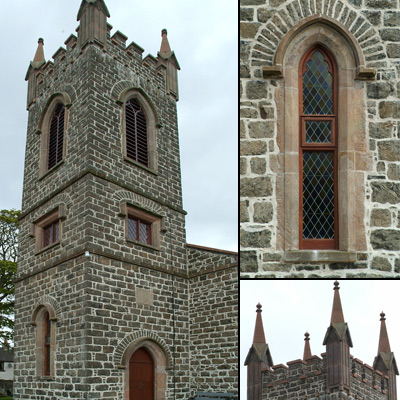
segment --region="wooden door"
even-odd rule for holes
[[[130,400],[154,400],[154,362],[149,352],[145,348],[141,348],[134,352],[130,360],[129,373],[129,386]]]

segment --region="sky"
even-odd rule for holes
[[[330,323],[333,300],[333,280],[240,280],[240,398],[246,399],[246,384],[247,372],[244,362],[253,339],[256,316],[256,305],[260,302],[262,306],[262,316],[265,335],[275,365],[302,358],[304,349],[304,332],[309,331],[312,355],[319,355],[325,351],[325,346],[322,345],[326,331]],[[396,280],[339,280],[340,294],[344,317],[348,324],[353,344],[349,353],[371,366],[377,353],[380,328],[380,314],[382,310],[386,315],[386,323],[391,349],[395,355],[396,359],[400,361],[400,282]]]
[[[178,74],[180,97],[178,108],[183,196],[183,205],[188,214],[186,218],[187,242],[204,246],[237,251],[237,109],[237,67],[238,63],[237,34],[238,6],[231,0],[175,0],[171,1],[159,0],[144,1],[136,0],[104,0],[112,17],[107,20],[113,26],[112,35],[118,30],[128,37],[127,44],[133,41],[145,49],[143,58],[149,53],[156,56],[161,44],[161,30],[166,27],[171,48],[175,53],[182,69]],[[44,37],[45,60],[52,60],[53,55],[75,31],[78,24],[76,17],[82,0],[15,0],[2,3],[1,21],[3,30],[0,40],[1,51],[0,80],[1,87],[0,96],[0,209],[21,209],[24,157],[28,114],[26,108],[27,83],[24,79],[30,62],[36,51],[38,37]]]

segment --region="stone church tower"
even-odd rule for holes
[[[143,49],[133,42],[126,46],[127,37],[119,31],[110,36],[109,12],[104,0],[83,0],[79,10],[77,36],[71,35],[53,57],[54,61],[45,61],[42,38],[27,73],[29,118],[27,137],[18,276],[16,283],[15,364],[14,398],[18,400],[63,399],[163,400],[187,399],[197,391],[237,393],[237,254],[188,244],[185,237],[185,212],[182,207],[180,163],[176,105],[179,96],[177,74],[179,63],[168,42],[167,31],[163,29],[160,50],[157,55],[142,57]]]
[[[307,278],[340,276],[350,278],[398,277],[400,272],[400,66],[400,4],[398,0],[241,0],[241,56],[240,73],[241,118],[240,127],[241,149],[240,169],[241,271],[243,277],[272,278]]]
[[[303,359],[286,362],[287,366],[283,364],[273,365],[270,348],[266,343],[261,315],[261,305],[257,304],[257,315],[253,342],[245,362],[248,370],[247,391],[247,400],[309,399],[331,400],[336,399],[389,400],[397,400],[396,377],[399,373],[394,355],[391,351],[385,321],[385,313],[381,313],[381,327],[377,354],[372,367],[350,354],[350,350],[353,346],[349,328],[345,322],[339,292],[339,284],[336,280],[334,284],[334,297],[330,324],[327,330],[323,343],[326,347],[326,352],[320,356],[312,355],[308,332],[305,333],[305,342]]]

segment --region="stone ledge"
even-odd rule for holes
[[[288,251],[284,253],[283,258],[285,262],[300,263],[306,262],[313,263],[325,263],[348,262],[355,262],[357,257],[355,251],[346,251],[324,250],[299,250],[297,251]]]

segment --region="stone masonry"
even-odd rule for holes
[[[237,369],[237,254],[187,244],[185,236],[185,212],[182,207],[180,163],[176,103],[178,98],[176,75],[179,65],[173,52],[160,52],[157,57],[149,55],[142,57],[143,49],[134,42],[126,46],[127,37],[117,30],[111,37],[111,25],[106,23],[109,13],[103,0],[83,0],[79,14],[78,37],[71,35],[49,62],[40,58],[44,41],[39,41],[38,52],[27,73],[29,116],[26,149],[22,214],[20,222],[20,249],[16,295],[14,400],[85,399],[129,400],[129,352],[143,344],[151,350],[156,364],[156,400],[187,399],[197,391],[234,392],[237,399],[238,374]],[[156,165],[152,169],[124,159],[121,127],[123,111],[121,99],[129,89],[139,93],[151,106],[155,116]],[[39,170],[43,153],[41,141],[43,117],[54,96],[65,99],[68,118],[65,129],[65,153],[61,162],[44,174]],[[160,220],[158,247],[140,245],[125,240],[125,205],[157,215]],[[54,372],[50,377],[37,373],[39,325],[35,319],[40,306],[50,310],[51,325],[55,332],[51,347],[54,358]],[[61,222],[61,240],[53,246],[38,251],[35,226],[41,218],[56,209]]]
[[[240,83],[241,108],[240,133],[241,145],[240,170],[241,276],[254,278],[371,277],[398,277],[400,273],[400,10],[400,1],[393,0],[240,0],[240,20],[241,44]],[[294,42],[300,48],[303,43],[323,43],[333,52],[339,65],[339,111],[342,104],[344,112],[338,115],[339,127],[339,250],[335,252],[319,251],[303,251],[298,248],[298,195],[299,191],[298,170],[298,145],[290,149],[292,139],[298,136],[297,111],[289,111],[290,107],[296,110],[297,88],[297,76],[290,75],[290,57],[297,57]],[[341,63],[349,65],[348,74],[341,75]],[[346,87],[351,89],[352,101],[346,94]],[[346,45],[354,55],[346,56]],[[324,36],[316,37],[317,28]],[[341,40],[344,45],[336,46]]]

